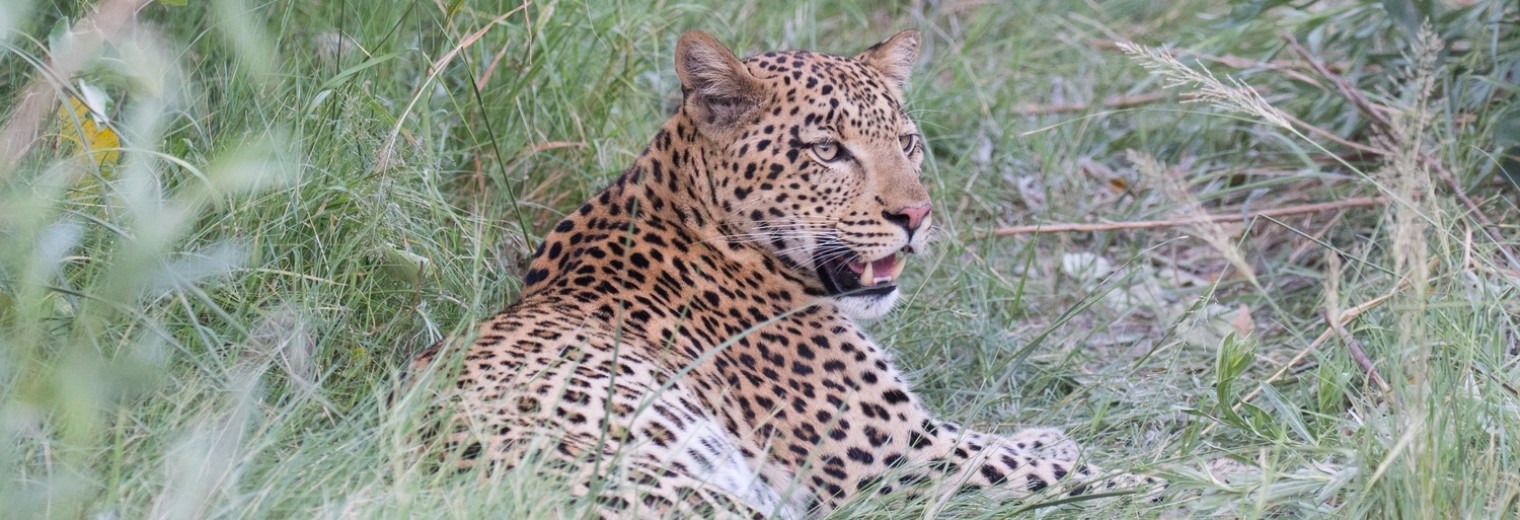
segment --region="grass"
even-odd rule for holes
[[[60,138],[84,124],[48,109],[26,154],[0,156],[0,464],[0,504],[15,518],[258,518],[567,517],[581,510],[562,485],[523,470],[480,479],[436,470],[408,439],[422,425],[428,390],[398,391],[398,373],[414,353],[512,301],[527,251],[561,214],[595,192],[630,163],[678,98],[670,54],[681,30],[702,27],[743,54],[783,47],[851,53],[908,26],[927,34],[909,105],[931,147],[925,171],[944,227],[935,252],[912,266],[902,308],[872,327],[935,410],[987,431],[1039,424],[1067,429],[1103,466],[1162,474],[1173,482],[1173,500],[1157,507],[1110,502],[1066,506],[957,501],[941,513],[949,517],[1114,516],[1513,518],[1520,500],[1517,395],[1520,273],[1420,154],[1450,171],[1512,248],[1518,247],[1513,123],[1520,48],[1513,2],[1460,2],[1429,14],[1442,45],[1420,52],[1418,3],[1326,1],[1244,15],[1263,2],[895,3],[868,6],[614,2],[247,2],[216,0],[148,4],[68,81],[40,70],[80,37],[58,40],[55,29],[91,16],[93,3],[63,0],[0,12],[0,99],[20,100],[29,87],[77,95],[82,80],[118,102],[107,114],[122,140],[120,163],[101,165]],[[998,225],[1163,218],[1377,194],[1394,200],[1387,207],[1222,227],[994,238]],[[1263,102],[1346,141],[1398,151],[1386,157],[1357,152],[1300,126],[1283,127],[1229,99],[1182,103],[1199,85],[1172,86],[1145,66],[1214,70],[1260,90]],[[1286,45],[1288,33],[1386,112],[1394,131],[1383,132]],[[1340,336],[1321,342],[1325,311],[1372,303],[1345,327],[1391,387],[1372,386]],[[1157,91],[1172,97],[1136,107],[1027,116],[1029,104],[1088,103]],[[929,504],[861,502],[835,517],[906,518],[925,516]],[[1177,49],[1178,62],[1128,56],[1098,40]],[[1253,469],[1224,478],[1220,459]]]

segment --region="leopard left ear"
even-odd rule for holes
[[[905,84],[918,57],[921,37],[918,31],[909,29],[902,31],[885,41],[874,45],[855,57],[855,59],[875,69],[901,86]]]
[[[694,30],[683,34],[678,41],[676,52],[676,71],[682,85],[686,107],[697,124],[716,130],[727,128],[757,106],[762,89],[759,83],[748,71],[747,67],[728,49],[708,34]]]

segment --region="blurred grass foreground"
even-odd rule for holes
[[[577,518],[588,510],[564,485],[524,469],[462,475],[437,469],[439,456],[409,439],[426,424],[432,386],[401,387],[397,375],[415,352],[444,337],[468,337],[471,323],[513,300],[530,246],[565,212],[607,184],[639,151],[679,98],[670,55],[682,30],[706,29],[743,54],[790,47],[851,54],[906,27],[926,34],[908,105],[927,137],[926,175],[945,225],[936,249],[908,273],[906,303],[871,329],[897,356],[933,409],[987,431],[1039,424],[1067,429],[1104,466],[1165,476],[1174,484],[1165,504],[1071,503],[1044,496],[1025,503],[862,501],[834,513],[835,518],[1179,517],[1515,518],[1520,508],[1520,280],[1520,3],[1497,0],[1305,0],[1017,2],[966,0],[835,3],[609,1],[5,0],[0,26],[0,518]]]

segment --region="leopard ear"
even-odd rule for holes
[[[886,41],[876,44],[854,58],[875,69],[901,86],[905,84],[918,57],[920,44],[920,35],[917,30],[903,30]]]
[[[685,105],[691,118],[700,125],[722,128],[736,122],[759,104],[761,88],[758,81],[749,72],[746,66],[730,51],[713,37],[701,31],[689,31],[680,37],[676,50],[676,70],[682,86]]]

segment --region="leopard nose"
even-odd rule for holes
[[[904,228],[908,233],[910,237],[917,231],[930,212],[931,208],[931,203],[925,203],[920,205],[903,207],[895,211],[883,211],[884,218]]]

